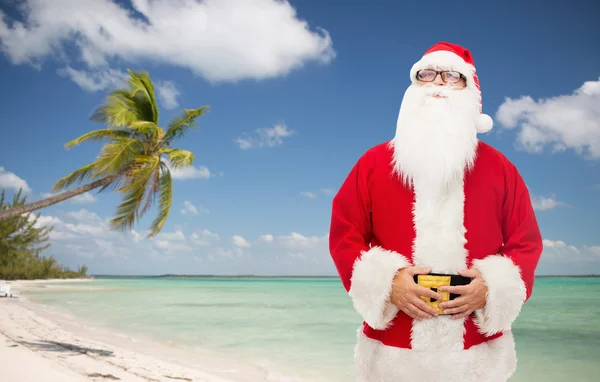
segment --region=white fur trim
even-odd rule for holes
[[[493,121],[491,117],[489,115],[485,114],[480,114],[477,118],[475,125],[476,127],[477,132],[481,134],[485,133],[489,131],[493,128]]]
[[[393,280],[398,270],[411,265],[410,261],[399,253],[381,248],[376,246],[367,251],[363,251],[361,256],[354,263],[349,294],[352,298],[354,308],[363,318],[368,325],[376,329],[384,329],[388,327],[391,321],[400,310],[390,302],[390,294]]]
[[[354,353],[357,382],[423,382],[427,381],[504,382],[515,372],[517,361],[513,337],[511,332],[505,332],[501,337],[472,347],[466,350],[449,351],[441,350],[422,351],[386,346],[379,342],[366,337],[359,328],[357,342]]]
[[[486,300],[486,304],[484,308],[476,311],[476,323],[481,333],[488,335],[492,335],[504,331],[510,330],[512,324],[519,314],[526,297],[526,287],[521,277],[520,270],[513,262],[510,258],[502,255],[490,255],[483,259],[474,261],[472,265],[480,271],[488,289]]]
[[[415,265],[431,268],[433,273],[456,274],[458,270],[466,268],[466,262],[467,252],[465,248],[464,205],[463,177],[456,179],[446,188],[437,190],[425,180],[415,179],[415,192],[414,221],[416,234],[413,258]],[[438,319],[432,320],[413,321],[411,337],[412,348],[417,350],[428,351],[436,349],[449,351],[463,349],[463,340],[465,328],[463,319],[454,320],[447,316],[439,316]]]
[[[479,91],[476,86],[474,79],[475,70],[474,66],[467,63],[459,56],[454,53],[447,51],[435,51],[424,56],[417,62],[412,67],[410,71],[410,78],[412,83],[417,83],[416,74],[419,70],[431,68],[441,70],[453,70],[458,71],[467,77],[467,88]]]

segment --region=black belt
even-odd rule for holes
[[[420,297],[429,305],[438,310],[438,314],[442,314],[442,309],[438,308],[438,304],[444,301],[453,300],[461,295],[447,292],[439,292],[438,288],[442,286],[455,286],[466,285],[470,283],[472,279],[464,276],[447,274],[430,273],[425,275],[415,275],[414,280],[417,284],[432,290],[442,296],[443,300],[439,301],[435,299],[423,296]]]

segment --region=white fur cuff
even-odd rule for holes
[[[385,329],[398,312],[398,308],[390,302],[390,294],[393,280],[398,270],[411,265],[407,258],[396,252],[387,250],[380,247],[374,247],[367,251],[363,251],[361,256],[354,263],[349,294],[352,298],[354,307],[368,325],[375,329]]]
[[[521,277],[520,270],[513,262],[510,258],[502,255],[491,255],[481,260],[475,260],[472,265],[480,271],[488,289],[486,300],[486,306],[482,309],[476,311],[476,317],[475,321],[481,333],[486,335],[490,335],[509,330],[512,324],[519,314],[522,306],[526,298],[526,287]]]

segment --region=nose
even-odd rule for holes
[[[433,82],[433,84],[438,85],[445,85],[444,81],[443,81],[440,73],[438,73],[435,78]]]

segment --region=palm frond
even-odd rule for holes
[[[150,180],[147,184],[146,191],[146,200],[139,213],[142,217],[147,211],[154,203],[160,189],[160,161],[159,164],[154,170],[153,168],[153,173]]]
[[[134,189],[141,187],[145,188],[147,184],[151,179],[154,171],[159,169],[160,163],[160,158],[157,156],[137,156],[132,163],[131,169],[127,172],[126,179],[126,184],[119,188],[118,192],[128,192]]]
[[[116,138],[113,142],[105,145],[102,149],[96,162],[99,170],[106,175],[115,174],[128,164],[132,163],[134,159],[143,153],[144,149],[143,143],[136,139],[120,138]]]
[[[124,130],[110,129],[102,129],[89,132],[73,140],[66,143],[64,148],[69,149],[84,142],[88,140],[95,140],[110,139],[114,137],[120,137],[127,138],[131,137],[132,133],[128,131]]]
[[[130,77],[128,81],[131,87],[131,96],[145,101],[144,105],[146,109],[145,120],[158,123],[159,117],[158,107],[156,102],[154,86],[148,72],[135,72],[128,70]]]
[[[154,88],[153,84],[147,72],[134,72],[129,69],[128,87],[113,90],[107,98],[105,102],[94,110],[90,118],[92,121],[99,122],[109,125],[111,128],[120,127],[126,127],[130,124],[137,121],[145,121],[158,123],[159,117]]]
[[[147,134],[153,136],[158,136],[160,131],[160,127],[154,122],[148,121],[137,121],[130,123],[126,128],[131,129],[140,134]]]
[[[85,166],[62,178],[54,184],[51,191],[54,192],[66,189],[71,185],[75,183],[80,183],[86,180],[90,180],[98,178],[99,174],[96,170],[96,162],[94,162]]]
[[[160,190],[159,213],[155,220],[152,223],[148,237],[154,236],[160,232],[164,225],[168,217],[172,203],[172,181],[170,172],[166,165],[161,162]]]
[[[168,155],[169,159],[169,163],[173,169],[177,169],[186,167],[192,164],[194,160],[195,156],[192,152],[186,150],[170,148],[162,148],[159,152],[159,154],[164,154]]]
[[[93,121],[106,124],[111,128],[126,127],[131,123],[140,120],[140,112],[138,109],[136,100],[130,95],[130,91],[127,89],[118,89],[113,91],[112,91],[105,102],[94,110],[90,119]]]
[[[145,189],[144,187],[140,187],[136,188],[133,188],[124,195],[122,203],[118,206],[116,216],[110,221],[111,227],[118,230],[125,231],[133,227],[137,214],[138,208],[144,197]]]
[[[169,123],[169,127],[165,133],[165,136],[163,140],[167,146],[174,140],[183,137],[189,129],[196,128],[195,122],[198,117],[205,114],[208,110],[208,106],[204,106],[196,109],[185,109],[181,116],[173,118],[171,122]]]
[[[128,229],[135,221],[143,216],[153,202],[152,188],[156,188],[151,184],[160,170],[160,158],[157,156],[140,156],[135,159],[136,160],[127,174],[125,184],[117,190],[118,192],[125,193],[124,201],[117,211],[117,216],[113,221],[117,228],[122,229]],[[145,198],[146,200],[142,207]]]

